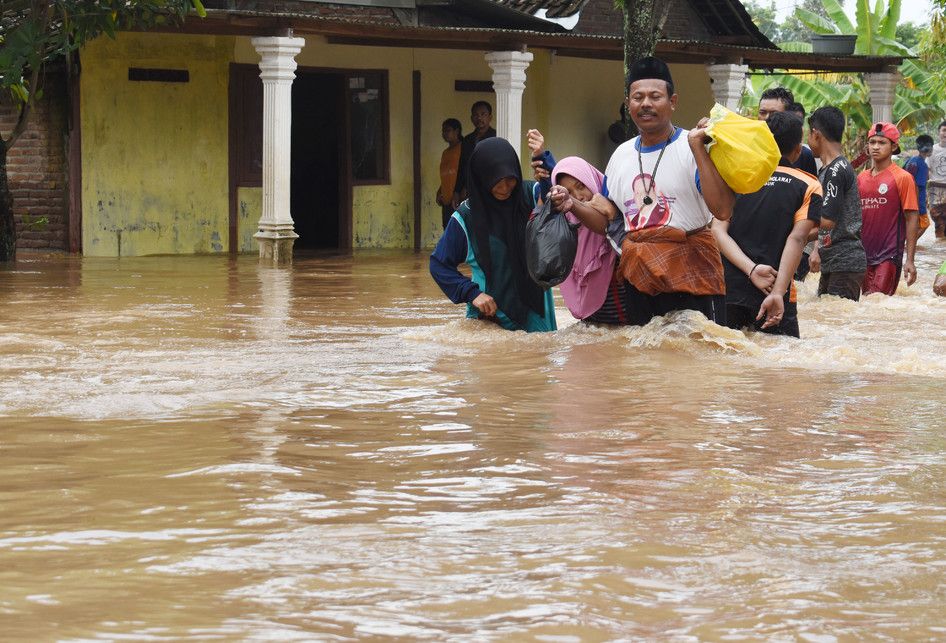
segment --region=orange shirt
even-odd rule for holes
[[[442,154],[440,165],[440,170],[441,183],[439,193],[442,199],[448,203],[453,194],[456,182],[461,150],[461,145],[458,143],[445,149]]]

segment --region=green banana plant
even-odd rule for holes
[[[896,29],[901,13],[901,0],[876,0],[873,10],[868,0],[857,0],[855,10],[856,21],[852,23],[838,0],[821,0],[829,19],[802,8],[797,8],[795,14],[798,19],[816,34],[852,35],[857,36],[855,53],[861,55],[896,55],[915,56],[914,52],[896,40]]]
[[[838,0],[821,0],[828,18],[798,7],[794,15],[816,34],[857,35],[855,54],[909,56],[899,67],[901,81],[895,91],[894,120],[901,131],[910,134],[934,126],[946,116],[946,100],[936,88],[936,81],[924,62],[913,58],[916,54],[912,50],[896,40],[896,30],[901,11],[901,0],[876,0],[872,8],[868,0],[856,0],[855,21],[851,21]],[[767,87],[782,86],[792,91],[798,101],[811,110],[823,105],[835,105],[846,113],[851,125],[849,129],[853,137],[869,128],[872,120],[869,98],[869,88],[861,77],[855,74],[803,75],[783,73],[767,75],[753,75],[743,106],[748,113],[758,105],[758,97]],[[779,43],[786,51],[811,51],[810,43]]]

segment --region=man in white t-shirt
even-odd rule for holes
[[[933,146],[932,154],[926,160],[929,170],[929,175],[927,184],[928,212],[934,224],[935,235],[937,239],[946,238],[946,120],[940,124],[938,131],[939,144]]]
[[[668,66],[659,59],[648,57],[634,63],[628,75],[628,110],[640,135],[618,147],[609,161],[603,191],[587,202],[579,202],[557,186],[551,192],[552,205],[559,211],[571,211],[589,228],[603,234],[607,223],[618,216],[623,218],[626,232],[619,269],[625,280],[625,305],[632,314],[631,325],[646,324],[651,318],[676,310],[698,310],[717,323],[725,324],[725,285],[720,254],[708,225],[714,218],[729,220],[736,196],[721,177],[705,148],[707,119],[702,119],[695,129],[688,131],[672,125],[672,115],[678,102]]]

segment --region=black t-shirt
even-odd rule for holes
[[[842,272],[862,272],[866,270],[866,255],[861,240],[862,214],[860,197],[855,174],[849,161],[843,156],[839,156],[821,170],[820,177],[824,194],[821,215],[835,224],[834,228],[829,231],[821,229],[819,233],[819,249],[822,273]]]
[[[810,149],[802,145],[801,154],[792,167],[805,171],[813,176],[818,176],[817,167],[814,156]]]
[[[819,182],[815,177],[791,167],[779,166],[764,186],[758,192],[737,196],[728,231],[730,236],[754,263],[769,265],[778,270],[787,238],[798,221],[809,219],[817,224],[820,220],[822,190]],[[758,307],[766,295],[753,285],[746,274],[727,260],[724,255],[723,260],[726,283],[726,304]]]

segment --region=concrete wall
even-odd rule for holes
[[[709,116],[709,112],[715,102],[709,77],[705,64],[686,65],[680,64],[671,64],[670,67],[678,97],[678,103],[674,118],[675,125],[691,129],[703,116]]]
[[[227,252],[228,219],[228,63],[257,64],[259,59],[248,38],[143,34],[120,34],[116,42],[100,38],[83,51],[82,104],[83,146],[83,234],[85,254],[94,255]],[[440,209],[435,200],[440,156],[444,146],[439,126],[446,117],[458,118],[469,132],[469,105],[481,99],[496,105],[493,93],[455,92],[455,80],[490,80],[492,71],[484,60],[485,51],[469,51],[329,45],[323,38],[310,36],[297,61],[300,67],[355,70],[388,69],[391,175],[390,184],[353,187],[353,245],[357,248],[407,248],[413,245],[412,72],[419,69],[422,83],[422,245],[432,247],[441,234]],[[604,169],[614,145],[607,138],[607,127],[618,118],[623,94],[621,62],[559,57],[546,50],[535,50],[523,102],[523,136],[530,127],[541,129],[556,156],[579,155]],[[672,69],[681,98],[675,121],[688,128],[713,105],[709,80],[703,65],[673,65]],[[238,189],[238,250],[256,252],[254,234],[261,210],[260,188]],[[191,82],[182,84],[127,81],[128,66],[187,68]],[[532,176],[523,139],[524,176]]]
[[[122,33],[115,41],[99,37],[82,51],[81,89],[83,193],[83,252],[88,256],[214,253],[226,252],[228,229],[228,65],[233,49],[232,39],[225,37]],[[187,69],[191,77],[188,83],[129,82],[128,67]]]

